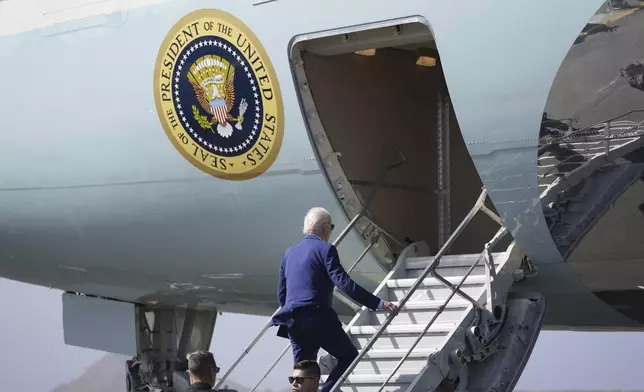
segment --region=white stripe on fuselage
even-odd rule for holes
[[[83,19],[105,15],[109,15],[126,10],[152,5],[167,0],[43,0],[0,0],[0,37],[12,35]]]

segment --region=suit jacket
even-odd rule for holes
[[[376,310],[380,304],[380,299],[354,282],[341,265],[337,249],[333,245],[326,242],[314,235],[306,235],[300,242],[292,246],[284,252],[280,268],[277,295],[281,309],[272,317],[272,324],[279,326],[278,336],[288,337],[286,331],[289,321],[291,311],[298,308],[313,306],[331,309],[334,285],[336,286],[351,298],[369,309]]]

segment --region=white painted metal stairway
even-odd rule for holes
[[[522,254],[513,244],[502,253],[490,253],[492,249],[506,233],[504,227],[486,244],[481,254],[461,255],[444,255],[450,246],[480,210],[497,222],[502,220],[483,205],[488,195],[484,190],[473,208],[440,250],[433,256],[425,243],[414,243],[407,246],[399,257],[394,268],[374,292],[379,297],[397,301],[401,309],[397,316],[361,308],[345,329],[360,353],[333,388],[334,392],[341,390],[345,392],[414,392],[440,390],[505,392],[513,389],[536,341],[545,310],[545,301],[538,295],[528,295],[522,298],[507,294],[514,280],[514,272],[521,268]],[[568,140],[568,149],[574,151],[580,160],[566,159],[562,161],[544,156],[539,159],[541,200],[534,202],[547,204],[559,194],[578,184],[608,163],[642,146],[644,139],[639,124],[627,124],[621,129],[615,129],[622,125],[608,122],[599,131],[593,127],[576,134],[575,140]],[[269,328],[267,324],[222,379],[220,385]],[[335,242],[336,245],[364,214],[371,197]],[[333,357],[324,354],[320,359],[324,375],[335,365]],[[291,347],[287,346],[278,358],[250,392],[255,390]],[[512,195],[508,200],[516,200],[522,189],[508,189]],[[352,270],[373,245],[373,241],[348,271]]]
[[[484,191],[472,210],[436,256],[431,256],[426,243],[415,243],[407,247],[400,256],[396,266],[373,294],[397,302],[401,310],[394,318],[383,311],[373,312],[363,307],[345,328],[360,353],[353,365],[345,374],[346,379],[341,391],[367,392],[431,390],[437,388],[452,372],[452,381],[460,375],[458,369],[474,358],[481,360],[490,353],[490,343],[503,318],[505,294],[513,282],[512,273],[518,267],[519,257],[515,252],[515,263],[508,263],[513,247],[506,252],[493,254],[488,251],[506,234],[502,228],[480,254],[441,256],[479,210],[483,211],[496,221],[497,217],[483,205],[487,195]],[[335,364],[336,360],[326,354],[320,361],[326,375]]]
[[[465,352],[466,328],[477,324],[478,319],[477,308],[467,299],[454,295],[455,291],[437,278],[429,277],[419,280],[425,270],[431,267],[437,258],[428,255],[429,250],[420,242],[411,246],[401,258],[397,267],[376,295],[399,303],[408,298],[396,316],[369,349],[368,344],[388,318],[388,314],[382,311],[373,313],[365,308],[348,324],[347,331],[358,350],[368,349],[365,355],[356,365],[342,389],[362,392],[407,390],[412,391],[430,369],[430,361],[438,361],[437,355],[450,344],[455,347],[462,346],[460,351]],[[485,258],[478,254],[443,256],[435,271],[446,279],[451,285],[456,286],[478,304],[486,304],[489,276]],[[496,269],[504,274],[509,252],[490,254]],[[320,361],[327,373],[336,362],[327,356]],[[435,381],[442,382],[441,378],[434,377]],[[422,384],[423,391],[428,385]]]
[[[439,251],[431,256],[428,246],[422,242],[412,243],[403,250],[395,266],[374,292],[377,296],[398,302],[400,309],[397,315],[361,308],[345,329],[359,351],[359,355],[334,387],[333,391],[356,392],[396,391],[404,392],[438,390],[489,390],[494,387],[498,392],[512,390],[537,338],[545,308],[545,301],[538,295],[521,298],[513,298],[507,294],[514,280],[513,273],[520,265],[521,253],[513,244],[503,253],[491,253],[491,249],[506,235],[504,227],[486,244],[481,254],[444,256],[448,249],[478,212],[483,212],[499,223],[500,218],[484,206],[488,194],[484,189],[475,205]],[[268,323],[218,383],[218,388],[269,328]],[[339,242],[366,210],[367,202],[335,242]],[[250,392],[254,391],[290,348],[289,344]],[[327,355],[320,360],[324,375],[334,364],[334,359]],[[352,270],[369,249],[370,245],[347,271]]]

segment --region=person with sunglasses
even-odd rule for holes
[[[397,306],[390,302],[382,300],[355,283],[341,265],[337,248],[328,242],[334,227],[329,212],[322,207],[315,207],[308,211],[304,220],[304,238],[284,252],[279,272],[278,299],[281,309],[272,317],[271,324],[278,327],[277,335],[291,340],[294,364],[307,359],[315,362],[320,347],[338,360],[337,364],[331,371],[320,392],[328,392],[359,353],[345,332],[336,312],[332,309],[333,288],[336,286],[355,301],[372,310],[386,309],[391,312],[397,312]]]
[[[215,384],[216,377],[220,370],[217,366],[213,354],[207,351],[199,350],[188,355],[188,372],[190,379],[190,386],[185,392],[194,392],[206,390],[212,390]]]
[[[317,392],[320,380],[321,372],[319,365],[315,361],[305,360],[296,363],[293,367],[292,375],[288,379],[292,392]]]

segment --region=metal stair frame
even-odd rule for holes
[[[468,363],[482,361],[496,353],[500,348],[496,340],[505,325],[509,310],[505,305],[499,319],[492,317],[490,313],[480,313],[468,312],[459,323],[459,327],[454,329],[448,336],[442,349],[429,358],[427,365],[421,370],[406,392],[420,392],[434,390],[452,373],[461,380],[456,390],[462,391],[467,387],[468,375]],[[495,276],[493,293],[496,297],[493,303],[498,304],[505,304],[509,295],[509,290],[514,282],[513,272],[520,266],[522,252],[514,241],[504,253],[505,261]],[[486,289],[480,297],[479,303],[485,300],[488,304],[490,290]],[[468,344],[473,352],[467,356],[463,356]],[[505,230],[501,229],[494,238],[504,238],[498,234]],[[476,328],[485,330],[478,333],[474,332]]]
[[[487,197],[487,192],[484,188],[474,206],[444,244],[434,257],[432,262],[427,266],[405,296],[398,304],[401,309],[408,302],[427,276],[431,275],[446,286],[452,289],[452,292],[427,324],[405,355],[398,363],[387,379],[382,382],[378,392],[382,391],[432,325],[444,310],[446,305],[457,294],[470,302],[472,307],[476,308],[477,312],[464,312],[464,319],[480,317],[484,325],[500,322],[505,312],[494,311],[501,297],[492,286],[492,280],[495,275],[489,261],[485,263],[489,278],[486,283],[485,292],[489,292],[492,300],[484,306],[464,292],[460,288],[483,257],[487,260],[490,255],[489,251],[507,232],[503,226],[486,246],[476,262],[472,264],[468,271],[457,285],[453,285],[446,279],[437,273],[436,270],[440,264],[440,260],[447,250],[460,235],[478,212],[482,211],[489,216],[495,216],[490,210],[482,208]],[[390,314],[359,353],[352,363],[332,388],[331,392],[336,392],[353,371],[357,365],[369,351],[391,323],[397,314]],[[465,332],[458,329],[452,330],[446,339],[449,343],[457,332],[462,334],[460,341],[465,341]],[[409,387],[408,392],[413,390],[425,372],[420,372]],[[445,346],[439,351],[444,358],[446,351]],[[471,331],[478,339],[480,330]],[[445,374],[439,366],[436,367],[441,375]],[[435,377],[434,380],[439,379],[437,385],[443,380],[439,377]],[[428,389],[428,385],[423,385],[423,389]],[[495,221],[500,222],[500,218],[496,217]],[[460,326],[467,320],[461,320]],[[495,312],[499,318],[494,317]],[[448,363],[446,360],[441,363]]]
[[[503,225],[492,239],[484,246],[484,250],[469,267],[465,274],[458,273],[460,280],[457,284],[449,281],[456,281],[456,277],[446,278],[437,272],[443,256],[447,250],[461,234],[477,213],[482,212],[500,224],[502,220],[484,205],[487,198],[487,191],[483,189],[474,206],[423,270],[398,304],[401,310],[431,273],[436,282],[443,285],[450,290],[449,295],[438,308],[419,334],[415,331],[424,324],[413,324],[413,334],[417,336],[414,342],[385,380],[384,374],[369,376],[372,381],[382,381],[379,392],[385,388],[449,304],[456,294],[469,303],[458,319],[451,323],[435,327],[448,334],[441,336],[442,342],[435,347],[436,351],[427,358],[427,364],[416,374],[402,375],[408,385],[406,392],[411,392],[418,387],[435,389],[447,377],[455,373],[465,377],[467,373],[467,361],[480,361],[495,352],[495,347],[492,343],[503,327],[507,312],[504,306],[509,289],[513,282],[512,274],[506,272],[510,266],[508,257],[517,249],[514,242],[503,254],[507,258],[499,266],[504,270],[500,275],[495,267],[494,256],[490,251],[508,232]],[[415,257],[426,257],[430,255],[429,247],[424,242],[415,242],[404,248],[396,264],[375,290],[374,294],[382,297],[389,288],[387,284],[391,279],[407,278],[407,273],[405,260]],[[391,314],[379,325],[370,325],[376,331],[364,345],[354,361],[332,388],[333,392],[342,385],[398,314]],[[481,265],[482,260],[485,272],[485,282],[481,292],[474,298],[460,289],[476,267]],[[344,329],[349,333],[353,327],[367,324],[376,317],[368,308],[362,306]],[[269,321],[228,371],[219,381],[216,386],[220,386],[237,365],[249,352],[271,326]],[[334,242],[334,246],[341,241],[355,225],[358,220],[365,217],[368,201]],[[257,382],[250,392],[254,392],[291,347],[289,343],[261,379]],[[349,273],[370,250],[377,240],[372,241],[348,270]],[[519,257],[513,257],[518,266]],[[466,353],[470,356],[466,359],[462,353]],[[467,385],[466,381],[460,385]]]
[[[491,250],[508,232],[503,226],[485,246],[483,251],[458,283],[451,282],[437,272],[443,255],[478,212],[482,212],[501,225],[501,219],[484,205],[488,193],[484,188],[473,208],[450,236],[399,302],[401,310],[429,275],[452,291],[418,335],[416,339],[385,380],[382,373],[372,377],[374,381],[382,381],[378,392],[382,392],[441,314],[456,294],[468,302],[467,309],[458,321],[453,321],[456,326],[444,337],[444,341],[429,357],[427,363],[413,379],[404,383],[409,385],[405,392],[417,392],[435,389],[447,378],[461,378],[457,390],[464,390],[467,386],[468,371],[467,362],[472,361],[482,361],[497,349],[499,336],[508,332],[502,330],[509,313],[507,307],[508,291],[514,280],[511,268],[518,265],[520,252],[514,241],[504,253],[506,258],[497,272]],[[564,174],[547,185],[541,184],[545,188],[539,200],[526,200],[529,205],[536,207],[539,203],[543,206],[556,199],[557,194],[580,183],[605,165],[644,145],[644,134],[627,136],[611,134],[610,122],[608,122],[602,139],[592,138],[591,142],[604,139],[606,145],[603,153],[596,154],[578,167]],[[418,242],[405,247],[393,268],[373,293],[381,298],[388,289],[387,282],[393,279],[402,278],[405,260],[411,257],[428,256],[430,252],[426,243]],[[392,313],[379,325],[371,325],[376,331],[361,349],[357,357],[333,387],[332,392],[337,391],[386,330],[397,315]],[[357,213],[333,243],[337,246],[361,219],[370,220],[366,217],[367,209],[376,191],[390,170],[404,163],[405,159],[401,154],[401,160],[384,167],[373,190]],[[473,298],[460,289],[482,258],[485,266],[485,287],[479,298]],[[367,307],[359,307],[336,290],[335,296],[358,311],[345,328],[349,334],[352,327],[368,324],[375,316]],[[269,322],[217,384],[215,388],[220,387],[226,378],[271,326]],[[371,249],[380,237],[387,236],[392,240],[398,242],[381,228],[373,224],[378,233],[360,256],[347,271],[350,272]],[[249,392],[254,392],[261,383],[290,348],[290,343],[259,382]],[[620,138],[632,140],[612,148],[611,142]],[[593,145],[585,149],[582,153],[598,146]],[[547,178],[549,170],[540,179]],[[403,375],[410,380],[413,375]],[[561,141],[570,139],[570,134]],[[468,353],[468,358],[464,358],[464,352]]]

